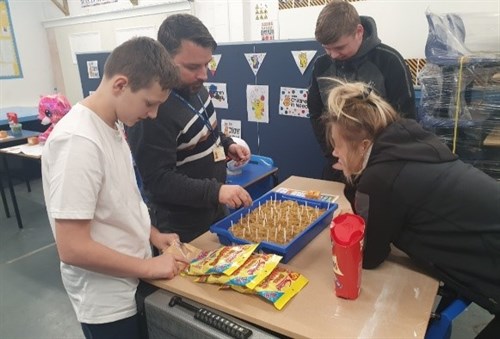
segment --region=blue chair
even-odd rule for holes
[[[252,154],[250,160],[250,162],[260,164],[266,165],[270,167],[273,167],[274,165],[274,160],[269,157],[258,155]]]
[[[431,318],[425,337],[425,339],[450,339],[451,335],[452,325],[453,320],[465,310],[467,309],[471,302],[463,298],[458,297],[454,294],[444,288],[440,288],[438,294],[442,296],[442,298]]]
[[[278,183],[278,178],[276,172],[261,181],[257,185],[253,185],[246,188],[249,193],[253,199],[256,199],[274,188]],[[264,156],[251,154],[250,163],[256,164],[261,166],[265,166],[270,168],[275,166],[273,159],[272,158]]]
[[[272,171],[276,167],[273,159],[265,156],[257,155],[251,155],[250,159],[246,167],[243,167],[241,173],[228,175],[227,184],[235,184],[243,186],[248,192],[253,199],[256,199],[275,187],[278,182],[276,171]],[[262,177],[256,183],[255,181],[257,177]]]

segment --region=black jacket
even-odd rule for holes
[[[388,127],[374,142],[367,166],[359,179],[354,206],[357,213],[366,219],[366,231],[363,267],[374,268],[383,262],[389,253],[391,243],[406,253],[421,266],[463,296],[494,313],[500,312],[500,184],[479,170],[459,160],[435,135],[422,129],[420,125],[412,120],[401,119]]]
[[[415,98],[411,75],[402,56],[393,48],[382,43],[378,37],[375,21],[370,17],[361,16],[361,20],[364,30],[363,41],[357,53],[350,60],[340,61],[333,60],[326,54],[321,56],[315,61],[311,83],[308,96],[308,105],[311,123],[316,137],[325,156],[331,158],[331,150],[325,136],[325,127],[321,120],[322,115],[326,108],[328,92],[332,85],[331,81],[318,79],[322,77],[333,77],[349,81],[359,81],[372,84],[372,87],[394,107],[396,111],[401,113],[403,117],[414,119],[416,117]]]

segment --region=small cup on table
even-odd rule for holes
[[[12,135],[14,136],[18,136],[22,135],[22,124],[20,123],[12,123],[10,124],[9,124],[11,131]]]

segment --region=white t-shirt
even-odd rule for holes
[[[151,223],[147,209],[142,199],[136,183],[130,150],[121,130],[111,128],[93,112],[82,104],[76,104],[66,116],[59,122],[51,133],[43,149],[42,160],[42,175],[45,200],[51,226],[55,236],[55,228],[54,219],[91,219],[91,235],[94,240],[108,247],[128,255],[141,258],[151,257],[151,249],[149,241]],[[107,323],[126,318],[136,314],[136,305],[134,297],[138,282],[137,278],[121,278],[94,272],[60,262],[62,279],[80,323]]]

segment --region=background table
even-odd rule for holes
[[[22,143],[25,143],[28,137],[37,136],[41,133],[37,131],[25,130],[23,129],[20,135],[13,135],[11,131],[7,129],[8,137],[6,138],[0,138],[0,148],[10,147],[11,146]]]
[[[243,320],[291,337],[307,337],[311,338],[328,337],[424,338],[439,283],[416,269],[405,255],[396,251],[379,267],[373,270],[363,270],[361,294],[357,300],[344,300],[336,297],[333,290],[334,283],[329,232],[325,229],[285,266],[302,274],[309,279],[308,285],[286,305],[282,311],[278,311],[270,304],[256,296],[239,294],[233,291],[220,291],[216,285],[194,283],[190,277],[177,277],[171,280],[159,280],[149,281],[151,284],[218,310],[225,312]],[[341,195],[339,199],[340,210],[349,211],[351,207],[342,194],[343,184],[299,177],[291,177],[277,186],[301,190],[318,190],[324,193]],[[201,249],[207,250],[221,247],[216,235],[207,232],[190,243]]]
[[[11,150],[22,147],[28,137],[38,136],[41,132],[33,131],[23,130],[21,135],[11,136],[10,130],[8,135],[13,137],[10,138],[0,139],[0,155],[5,172],[13,206],[18,226],[21,230],[23,227],[22,220],[18,205],[14,187],[12,180],[11,171],[8,162],[8,157],[36,160],[39,161],[41,157],[39,156],[35,156],[22,153],[15,153]],[[10,213],[8,207],[7,200],[5,195],[2,180],[3,180],[0,176],[0,188],[2,200],[7,217],[10,217]],[[28,179],[26,179],[26,173],[24,173],[25,178],[28,190],[31,190]],[[23,172],[25,171],[23,163]]]
[[[9,122],[6,115],[7,112],[15,112],[18,116],[18,121],[23,124],[23,129],[28,130],[45,131],[48,127],[48,125],[43,126],[38,118],[38,107],[0,107],[0,129],[9,130]]]

